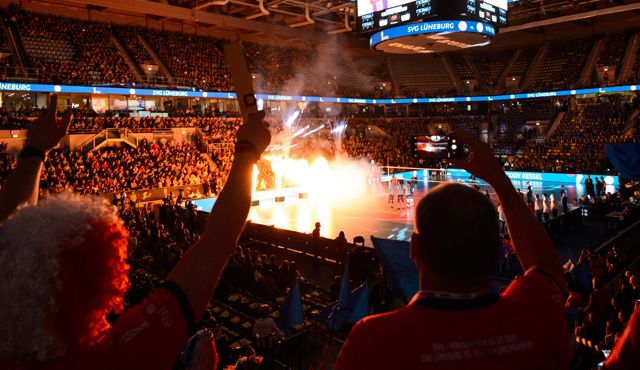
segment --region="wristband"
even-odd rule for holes
[[[39,149],[32,146],[26,146],[20,151],[19,156],[22,160],[23,159],[31,157],[37,157],[41,159],[43,163],[45,162],[46,158],[46,154],[42,151]]]
[[[254,144],[248,141],[242,140],[243,141],[238,141],[235,146],[235,152],[243,151],[250,152],[254,157],[255,161],[259,160],[261,155],[258,150]]]

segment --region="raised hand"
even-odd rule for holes
[[[251,116],[248,121],[243,124],[238,131],[237,136],[237,141],[239,145],[250,144],[252,151],[255,151],[256,156],[259,157],[269,145],[271,140],[271,136],[268,123],[264,121],[265,115],[265,111],[259,111],[259,112]]]
[[[469,135],[458,133],[450,135],[459,141],[459,145],[466,145],[470,150],[469,156],[465,159],[452,159],[451,162],[454,166],[465,169],[472,174],[484,180],[493,185],[498,181],[503,180],[505,176],[504,172],[500,164],[491,151],[488,145],[482,142],[477,138]]]
[[[50,98],[47,112],[43,115],[28,125],[28,137],[26,142],[26,146],[30,146],[40,150],[46,154],[58,145],[61,139],[65,136],[72,117],[70,113],[66,113],[62,119],[57,119],[57,95],[52,95]]]

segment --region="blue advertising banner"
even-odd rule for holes
[[[566,184],[574,184],[576,185],[583,184],[588,175],[584,174],[551,173],[531,172],[506,171],[507,176],[514,182],[552,182]],[[430,176],[430,170],[419,170],[395,173],[396,178],[408,180],[412,177],[417,177],[420,179]],[[453,180],[468,179],[471,175],[467,171],[460,169],[448,169],[448,177]],[[600,174],[590,174],[591,178],[599,177],[604,178],[605,184],[612,187],[618,188],[619,184],[619,177],[615,176]],[[383,175],[380,180],[385,182],[390,180],[392,175]]]
[[[453,103],[499,101],[561,97],[581,95],[633,92],[638,91],[638,85],[627,85],[623,86],[542,92],[524,93],[505,95],[454,97],[382,99],[338,97],[296,96],[270,94],[257,94],[255,98],[267,101],[323,102],[345,104],[381,105],[414,104]],[[58,93],[104,95],[128,95],[167,97],[202,98],[229,99],[236,99],[236,94],[232,92],[208,92],[204,91],[152,89],[129,87],[85,86],[34,84],[15,82],[0,82],[0,91],[46,93]]]
[[[443,21],[412,23],[390,28],[373,34],[370,38],[370,47],[374,48],[378,44],[384,41],[410,36],[439,33],[451,33],[460,32],[484,34],[492,38],[496,35],[495,29],[492,25],[482,22],[459,20],[447,20]]]

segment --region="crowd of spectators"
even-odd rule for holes
[[[591,344],[589,348],[583,348],[582,356],[595,355],[589,351],[595,349],[606,350],[611,350],[620,338],[626,326],[640,299],[640,281],[637,270],[628,269],[630,264],[636,256],[628,256],[615,245],[607,251],[596,252],[591,248],[584,248],[575,266],[571,266],[570,271],[565,275],[568,281],[569,295],[565,303],[570,319],[575,321],[571,323],[576,338],[587,341]]]
[[[138,132],[180,127],[198,127],[205,135],[203,145],[168,141],[140,141],[137,147],[106,148],[91,152],[56,150],[50,152],[41,175],[40,188],[42,196],[68,189],[84,194],[116,193],[113,202],[130,232],[131,287],[125,299],[126,306],[133,306],[159,286],[190,246],[199,239],[196,207],[181,193],[169,193],[160,205],[140,204],[127,191],[187,185],[205,185],[205,193],[218,192],[229,170],[231,153],[240,120],[209,117],[160,117],[138,118],[77,115],[71,124],[70,132],[97,132],[106,128],[128,128]],[[535,120],[548,121],[558,112],[546,102],[529,108],[518,108],[499,116],[499,124],[507,127],[493,143],[498,152],[505,149],[511,156],[508,160],[510,168],[570,172],[599,172],[608,167],[603,146],[608,143],[628,142],[631,138],[623,134],[627,113],[617,103],[595,102],[568,113],[554,135],[545,141],[532,140],[542,133],[541,128],[529,128],[526,122]],[[565,306],[574,316],[574,335],[611,349],[626,326],[640,294],[640,282],[637,271],[627,269],[632,259],[615,246],[603,254],[585,248],[573,270],[587,268],[592,281],[590,285],[578,280],[575,273],[566,274],[570,293]],[[55,82],[78,83],[89,81],[130,81],[131,75],[110,41],[89,49],[101,37],[108,41],[109,26],[20,13],[18,23],[33,39],[50,37],[83,51],[82,60],[62,57],[61,69],[53,70],[54,61],[33,57],[43,75]],[[348,119],[348,131],[342,139],[342,148],[352,157],[368,159],[382,165],[412,166],[429,165],[412,157],[411,136],[427,133],[440,134],[456,130],[478,135],[484,117],[459,114],[438,118]],[[254,249],[237,246],[231,254],[213,299],[232,304],[231,296],[240,291],[248,298],[248,307],[264,302],[276,303],[296,281],[304,282],[295,262]],[[218,44],[208,38],[193,35],[185,45],[182,34],[162,34],[145,30],[145,38],[163,37],[159,51],[173,73],[181,73],[199,89],[229,89],[230,84]],[[297,58],[286,58],[292,51],[256,46],[248,49],[261,62],[252,64],[252,68],[269,77],[266,87],[281,89],[296,68]],[[213,329],[221,355],[225,355],[231,334],[213,317],[234,319],[243,315],[229,307],[220,313],[216,311],[212,300],[201,326]],[[15,165],[15,158],[7,150],[7,143],[0,143],[0,185]],[[1,115],[1,129],[24,128],[32,111],[20,116]],[[606,195],[603,201],[613,204],[617,198]],[[90,61],[103,59],[109,66],[97,65]],[[331,288],[337,294],[340,284],[337,280]],[[201,153],[202,147],[208,147],[209,158]],[[268,168],[268,162],[258,162],[259,168]],[[190,1],[174,0],[172,2],[186,5]],[[272,74],[270,68],[275,68],[284,74]],[[150,55],[135,55],[137,61]],[[525,157],[516,156],[522,147]],[[183,55],[194,56],[180,62]]]
[[[78,150],[63,150],[53,151],[45,164],[41,179],[41,191],[46,192],[61,192],[68,189],[84,194],[98,194],[119,192],[123,190],[136,190],[188,185],[209,184],[222,174],[215,163],[210,161],[193,145],[185,143],[150,141],[142,139],[136,148],[125,146],[118,148],[108,148],[93,152],[84,153]]]
[[[531,102],[507,107],[498,114],[497,127],[491,141],[494,153],[501,157],[506,169],[526,171],[600,173],[610,173],[614,170],[607,158],[605,148],[607,144],[635,142],[636,136],[626,131],[626,121],[630,111],[629,106],[618,101],[584,101],[574,110],[568,110],[553,134],[545,137],[554,118],[563,107],[561,103],[550,101]],[[346,120],[348,129],[342,134],[341,147],[349,156],[368,159],[380,165],[401,166],[434,166],[438,164],[414,158],[411,145],[413,135],[445,135],[453,130],[473,135],[478,134],[481,123],[489,118],[479,114],[472,115],[448,111],[437,111],[426,117],[388,118],[350,118]],[[78,111],[74,115],[70,127],[70,133],[97,133],[107,128],[126,128],[136,132],[151,132],[162,129],[195,127],[201,130],[204,146],[200,150],[207,151],[223,170],[228,164],[235,133],[240,125],[240,119],[217,117],[212,115],[176,114],[165,117],[139,117],[117,116],[112,113],[101,115],[91,112]],[[24,129],[32,118],[27,116],[37,116],[43,110],[27,107],[19,112],[10,114],[0,112],[0,128],[5,129]],[[325,130],[308,139],[322,134],[331,147],[325,154],[332,157],[336,151],[334,137]],[[273,114],[274,131],[283,118]],[[339,119],[325,119],[329,126],[337,124]],[[298,152],[308,146],[301,143]]]
[[[139,205],[135,198],[123,196],[124,191],[210,182],[212,178],[228,172],[228,168],[218,167],[215,155],[211,164],[193,145],[168,142],[148,142],[143,140],[137,148],[122,147],[117,149],[110,148],[90,153],[57,150],[50,153],[41,178],[41,192],[58,192],[68,187],[80,193],[98,193],[115,192],[114,202],[131,233],[131,275],[132,287],[127,296],[127,305],[133,305],[146,296],[151,289],[160,285],[166,273],[172,269],[190,245],[197,240],[195,206],[181,194],[175,197],[170,193],[161,206]],[[602,293],[601,285],[627,268],[629,261],[623,253],[614,248],[604,256],[585,252],[576,265],[588,264],[593,277],[597,278],[592,288],[577,289],[573,281],[569,282],[572,294],[567,302],[567,307],[579,310],[574,334],[602,344],[603,348],[611,348],[626,325],[633,308],[630,302],[637,298],[639,288],[637,272],[629,271],[623,280],[615,281],[613,292]],[[350,132],[343,140],[344,149],[351,155],[405,166],[413,164],[410,154],[411,136],[430,131],[462,129],[477,133],[482,117],[458,116],[445,119],[349,119],[348,124]],[[247,306],[263,301],[274,303],[283,296],[294,281],[303,281],[294,262],[253,249],[237,247],[229,260],[214,298],[232,304],[228,301],[239,289],[249,300]],[[238,119],[202,118],[153,118],[144,124],[146,129],[160,126],[163,120],[170,122],[191,122],[203,130],[212,144],[233,142],[239,123]],[[228,344],[228,335],[214,317],[220,318],[220,313],[213,312],[213,305],[202,324],[218,331],[219,338],[218,345]],[[95,117],[79,117],[80,120],[109,122],[127,126],[140,119]],[[589,118],[609,116],[613,108],[596,106],[584,108]],[[6,143],[0,146],[0,153],[6,152]],[[399,146],[399,151],[385,150]]]
[[[219,140],[224,139],[228,141],[232,139],[233,132],[228,134],[224,129],[228,126],[237,128],[239,125],[238,119],[232,119],[212,117],[198,117],[194,116],[182,117],[112,117],[90,116],[74,116],[69,129],[69,133],[96,133],[109,128],[124,128],[129,129],[135,132],[150,132],[160,129],[197,127],[202,129],[211,140]]]
[[[538,68],[534,73],[529,88],[538,91],[550,91],[559,90],[577,87],[579,77],[594,42],[590,37],[585,39],[573,40],[553,43],[548,48],[548,52]]]
[[[214,37],[91,22],[24,11],[12,6],[6,18],[17,25],[27,54],[27,65],[35,68],[37,76],[42,82],[73,84],[144,84],[150,81],[136,81],[136,75],[125,61],[130,56],[133,63],[140,66],[157,64],[140,38],[145,39],[172,75],[166,77],[160,68],[153,76],[163,78],[154,82],[164,86],[192,88],[209,91],[229,91],[233,89],[221,49],[222,40]],[[246,42],[245,46],[251,71],[256,75],[259,90],[266,93],[351,96],[356,97],[388,97],[393,91],[380,85],[394,81],[386,61],[358,59],[340,51],[320,57],[305,50]],[[553,90],[576,87],[580,72],[593,43],[593,38],[551,43],[543,61],[532,77],[530,89]],[[403,94],[417,97],[430,96],[449,96],[457,94],[442,66],[435,81],[432,69],[416,70],[417,74],[429,75],[431,82],[423,86],[396,76],[401,81],[397,87]],[[627,34],[621,33],[606,36],[606,46],[598,61],[598,65],[618,65],[625,49]],[[494,58],[483,55],[474,56],[470,61],[479,65],[478,70],[488,74],[486,83],[493,87],[500,81],[495,81],[510,56],[502,53],[499,61],[485,68],[483,63]],[[453,58],[452,62],[460,80],[476,78],[464,60]],[[121,43],[128,56],[122,55],[115,43]],[[194,1],[183,1],[180,6],[192,6]],[[477,88],[472,93],[481,92],[480,85],[473,85]],[[331,66],[326,70],[320,70],[320,65]],[[403,77],[406,71],[398,70]]]
[[[140,32],[155,49],[156,52],[175,79],[178,86],[187,86],[206,91],[232,91],[231,77],[228,71],[221,48],[222,40],[198,35],[189,35],[177,32],[162,32],[148,29]]]
[[[559,172],[572,173],[579,172],[594,173],[603,172],[610,173],[614,170],[607,157],[605,148],[607,144],[634,142],[636,138],[625,133],[627,114],[626,105],[615,102],[594,101],[589,104],[580,105],[577,110],[567,112],[552,136],[542,141],[530,141],[522,151],[522,155],[511,157],[507,160],[508,167],[519,170],[535,170],[547,172]]]
[[[12,171],[15,165],[15,159],[13,154],[7,152],[8,144],[4,142],[0,142],[0,188],[9,175]]]
[[[120,42],[121,42],[135,63],[141,68],[146,65],[156,65],[156,62],[146,47],[139,38],[138,29],[131,27],[114,25],[112,27]],[[153,73],[157,77],[162,77],[165,75],[160,69]]]
[[[497,129],[492,139],[491,144],[496,154],[500,154],[513,155],[531,140],[540,137],[550,126],[553,120],[565,102],[561,101],[544,100],[542,101],[533,101],[517,104],[510,104],[502,108],[498,115]]]
[[[610,84],[612,82],[616,81],[616,75],[619,75],[619,70],[622,66],[622,61],[629,38],[629,34],[625,33],[617,33],[615,34],[605,35],[603,49],[598,59],[597,64],[598,67],[605,67],[607,68],[606,72],[601,81],[594,77],[594,85],[598,85],[602,83],[606,85]]]
[[[42,81],[64,84],[99,84],[104,83],[127,84],[135,81],[134,76],[111,38],[112,30],[109,25],[102,23],[80,21],[72,19],[22,11],[15,9],[13,16],[19,29],[31,67],[36,69]]]

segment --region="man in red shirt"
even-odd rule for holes
[[[143,302],[122,313],[113,326],[107,324],[106,317],[111,311],[121,311],[123,295],[128,287],[128,232],[115,212],[102,198],[69,194],[53,196],[37,205],[39,176],[46,156],[66,134],[71,115],[58,119],[56,114],[57,98],[53,95],[47,113],[33,123],[16,168],[0,192],[0,300],[0,332],[4,338],[0,341],[0,369],[121,370],[159,370],[172,368],[197,320],[204,312],[227,260],[243,228],[250,207],[253,166],[270,142],[270,134],[262,112],[255,115],[239,129],[234,159],[227,181],[210,215],[201,238],[191,246],[167,278],[165,285],[156,290]]]
[[[514,248],[526,273],[512,282],[501,295],[491,292],[490,274],[498,260],[501,249],[498,218],[492,203],[479,192],[460,184],[450,183],[439,186],[422,199],[416,210],[415,229],[411,242],[411,254],[420,274],[420,290],[406,307],[390,313],[365,318],[355,325],[341,351],[336,366],[338,370],[407,369],[567,369],[569,362],[569,330],[564,305],[565,288],[562,267],[554,246],[542,225],[536,221],[487,146],[475,138],[459,137],[472,151],[469,161],[454,160],[454,164],[487,181],[495,190],[502,205]]]
[[[636,308],[628,323],[626,328],[622,336],[617,342],[610,355],[605,362],[605,370],[625,370],[640,369],[640,355],[638,354],[640,349],[640,304],[636,304]]]

